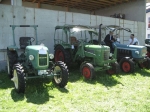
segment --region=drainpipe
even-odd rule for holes
[[[14,5],[14,0],[11,0],[11,5]]]
[[[101,28],[102,24],[100,24],[99,26],[99,30],[98,41],[100,45],[101,43]]]

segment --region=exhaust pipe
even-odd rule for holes
[[[101,28],[102,24],[100,24],[99,26],[99,30],[98,41],[100,45],[101,43]]]

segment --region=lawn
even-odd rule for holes
[[[65,89],[63,88],[59,88],[54,85],[48,80],[44,79],[28,80],[27,83],[26,90],[25,94],[17,94],[13,88],[13,84],[7,76],[5,72],[0,72],[0,111],[5,112],[105,112],[109,111],[116,112],[146,112],[150,111],[150,71],[146,70],[141,70],[136,67],[136,73],[130,74],[121,73],[118,75],[109,76],[104,72],[97,72],[97,78],[91,81],[83,79],[78,70],[70,70],[70,75],[68,84]]]

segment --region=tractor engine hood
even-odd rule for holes
[[[130,51],[132,55],[133,58],[144,58],[146,56],[147,50],[145,46],[131,45],[115,44],[114,46],[118,47],[116,48],[123,51]]]
[[[85,50],[91,49],[92,50],[97,50],[104,49],[108,49],[109,51],[109,47],[107,46],[95,45],[86,45],[85,48]]]
[[[44,46],[40,45],[30,45],[32,46],[28,46],[27,45],[26,50],[41,50],[42,49],[48,51],[48,48]]]
[[[44,70],[48,68],[49,64],[49,57],[48,52],[49,52],[47,47],[40,45],[30,45],[32,46],[27,46],[25,52],[26,60],[28,60],[32,65],[35,69],[40,70]]]
[[[86,57],[90,57],[95,59],[94,60],[96,63],[96,65],[101,66],[103,66],[105,62],[109,60],[110,52],[110,48],[108,46],[100,45],[85,45],[84,50],[85,48],[85,53]]]

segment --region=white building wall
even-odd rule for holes
[[[145,28],[145,23],[143,22],[131,21],[106,17],[93,15],[77,13],[48,10],[44,9],[28,8],[19,6],[1,5],[0,6],[0,55],[0,62],[6,60],[6,52],[2,52],[1,48],[2,49],[6,49],[7,47],[8,46],[13,44],[12,33],[12,29],[8,26],[11,25],[38,25],[38,36],[39,40],[46,39],[43,42],[49,49],[52,54],[54,51],[54,47],[53,49],[54,43],[53,39],[54,37],[54,29],[56,25],[72,24],[76,24],[93,26],[98,25],[102,23],[104,25],[121,25],[119,26],[130,28],[137,37],[139,40],[141,45],[144,45],[144,40],[142,39],[146,37],[144,32]],[[34,36],[33,31],[33,29],[29,28],[16,28],[16,42],[19,48],[19,37],[24,36]],[[130,34],[125,32],[121,32],[120,35],[121,39],[121,43],[126,43],[129,38]]]

